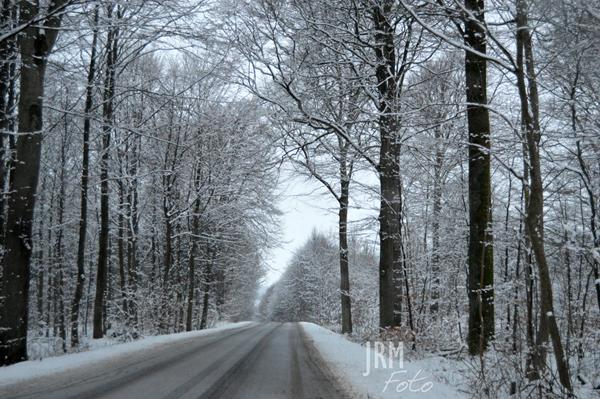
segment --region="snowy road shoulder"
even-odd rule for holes
[[[383,399],[400,397],[404,399],[419,398],[442,398],[447,399],[466,398],[466,394],[461,394],[458,389],[440,380],[437,375],[444,359],[436,358],[411,362],[405,361],[401,368],[397,361],[391,369],[388,362],[386,368],[382,367],[382,359],[376,359],[376,354],[365,346],[349,341],[342,336],[331,331],[311,323],[301,323],[303,329],[309,342],[319,351],[329,370],[345,390],[355,398],[376,398]],[[452,374],[452,370],[444,369],[444,377]],[[461,380],[456,376],[455,381]]]
[[[117,343],[113,345],[104,346],[87,351],[46,358],[39,360],[31,360],[0,368],[0,388],[5,386],[32,379],[46,377],[97,364],[101,362],[111,362],[149,350],[160,349],[190,339],[212,335],[225,331],[240,328],[254,324],[250,322],[242,322],[226,324],[205,330],[146,337],[136,341],[125,343]]]

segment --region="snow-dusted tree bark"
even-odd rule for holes
[[[15,125],[15,113],[16,89],[17,49],[15,37],[0,42],[0,188],[2,191],[0,198],[0,243],[4,243],[5,228],[6,193],[7,189],[6,185],[10,174],[11,160],[14,155],[15,140],[14,136],[9,133],[14,133]],[[8,31],[16,26],[17,8],[15,3],[8,0],[4,0],[2,4],[2,11],[0,15],[0,27],[4,30]]]
[[[18,131],[21,135],[16,144],[16,158],[18,162],[14,167],[10,187],[11,194],[9,195],[5,242],[6,251],[3,257],[2,286],[0,292],[3,296],[2,317],[0,328],[0,364],[11,364],[27,358],[27,342],[30,266],[32,246],[32,228],[36,189],[39,177],[43,121],[42,111],[44,94],[44,81],[48,57],[54,47],[61,21],[60,15],[53,15],[43,21],[43,27],[29,26],[19,36],[19,48],[22,66],[21,70],[18,109]],[[20,1],[20,22],[25,23],[37,17],[43,11],[29,1]],[[57,0],[52,2],[48,11],[51,15],[54,9],[59,8],[66,4],[66,0]]]
[[[486,6],[483,0],[465,0],[465,9],[470,14],[465,21],[465,41],[468,47],[465,53],[465,70],[467,101],[467,114],[469,134],[469,222],[470,228],[468,262],[469,266],[468,285],[469,307],[469,353],[474,354],[483,353],[488,346],[489,341],[493,339],[495,326],[493,280],[494,276],[491,199],[492,195],[491,182],[490,128],[487,93],[487,60],[480,55],[486,53],[486,36],[484,11]]]
[[[109,227],[109,167],[111,140],[114,120],[114,104],[116,72],[115,67],[117,62],[119,30],[113,17],[115,4],[110,4],[107,11],[107,18],[111,23],[106,42],[106,59],[103,94],[103,104],[102,149],[100,165],[101,192],[100,197],[100,225],[98,258],[97,265],[93,323],[93,337],[97,339],[103,337],[105,330],[105,305],[108,275]],[[118,21],[119,15],[114,18]],[[121,14],[119,9],[116,14]]]
[[[383,328],[399,326],[401,322],[401,286],[403,267],[401,248],[401,227],[402,207],[400,169],[400,151],[398,93],[399,82],[396,73],[395,17],[394,1],[384,0],[374,4],[372,11],[376,44],[375,51],[377,61],[376,74],[378,84],[379,100],[378,110],[379,114],[380,148],[378,172],[380,179],[381,200],[379,220],[380,224],[380,277],[379,281],[380,325]]]

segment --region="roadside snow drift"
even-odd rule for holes
[[[410,399],[441,398],[445,399],[466,398],[466,394],[462,394],[454,387],[439,378],[440,370],[443,369],[444,377],[456,381],[460,380],[457,375],[452,378],[452,372],[444,368],[438,363],[446,361],[442,358],[434,358],[412,362],[404,361],[401,368],[397,360],[392,367],[382,368],[382,358],[375,359],[376,355],[373,350],[369,350],[364,346],[349,341],[344,337],[331,331],[311,323],[301,323],[309,341],[319,351],[329,370],[343,389],[356,398],[377,398],[381,399],[394,398]]]

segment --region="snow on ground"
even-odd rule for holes
[[[457,370],[452,369],[453,365],[442,358],[438,357],[415,361],[404,361],[402,368],[399,367],[398,358],[393,362],[393,368],[383,368],[382,360],[386,360],[386,366],[390,366],[388,357],[377,359],[373,350],[359,344],[349,341],[344,337],[331,331],[311,323],[300,323],[308,338],[321,354],[329,369],[335,376],[342,387],[349,393],[358,398],[380,399],[395,398],[411,399],[440,398],[446,399],[465,398],[469,396],[465,393],[461,393],[457,387],[450,384],[458,385],[462,379],[458,374]],[[367,367],[367,352],[370,356]],[[375,368],[376,360],[379,368]],[[363,375],[369,370],[368,376]]]
[[[91,344],[91,350],[87,351],[46,358],[41,360],[31,360],[0,368],[0,387],[24,380],[52,375],[99,362],[150,349],[154,349],[171,344],[178,341],[213,334],[223,331],[242,327],[253,323],[251,322],[241,322],[237,323],[223,323],[214,328],[204,330],[165,335],[153,336],[127,343],[111,344],[111,340],[101,339]]]

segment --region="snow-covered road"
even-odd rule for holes
[[[173,398],[242,398],[246,399],[281,398],[321,398],[334,399],[342,397],[323,373],[309,351],[298,324],[265,323],[261,324],[247,324],[239,327],[181,339],[166,344],[149,346],[142,350],[128,351],[124,354],[101,358],[94,362],[82,362],[79,367],[68,369],[59,373],[31,376],[0,386],[0,398]]]

